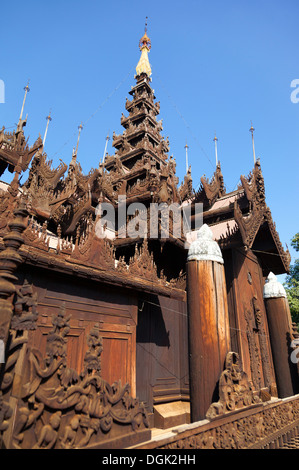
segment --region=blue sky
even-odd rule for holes
[[[197,187],[203,174],[211,178],[215,168],[215,161],[213,137],[216,131],[218,139],[218,156],[221,163],[227,191],[235,189],[241,174],[248,175],[253,166],[251,135],[249,129],[253,121],[256,154],[260,159],[266,187],[266,200],[271,210],[283,245],[288,243],[292,256],[297,255],[290,247],[290,239],[298,230],[298,193],[299,103],[291,102],[291,81],[299,79],[298,60],[298,30],[299,2],[295,0],[238,0],[184,0],[137,1],[67,0],[44,2],[29,0],[4,3],[1,7],[1,59],[0,79],[5,82],[5,103],[0,104],[0,126],[13,127],[18,120],[24,93],[23,88],[30,78],[29,89],[24,113],[29,115],[25,132],[32,144],[40,134],[44,135],[47,114],[51,108],[52,120],[49,127],[45,149],[55,168],[61,158],[66,164],[71,161],[72,148],[76,145],[78,125],[83,122],[78,158],[85,173],[97,166],[103,155],[107,133],[122,132],[120,121],[121,113],[125,113],[125,100],[131,87],[135,84],[134,75],[139,56],[138,42],[144,31],[145,16],[148,16],[148,34],[153,44],[149,56],[152,69],[152,87],[161,106],[159,119],[163,119],[163,135],[170,138],[170,152],[177,161],[177,174],[181,181],[185,173],[185,145],[187,140],[194,186]],[[113,155],[110,139],[107,151]],[[9,180],[10,176],[4,175],[2,179]]]

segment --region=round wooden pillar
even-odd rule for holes
[[[275,275],[271,272],[266,281],[264,288],[264,300],[267,314],[270,338],[274,366],[276,378],[278,395],[280,399],[291,396],[298,392],[296,390],[296,383],[298,379],[296,371],[296,365],[291,362],[292,321],[285,290],[282,285],[277,280]]]
[[[226,356],[230,346],[230,341],[228,315],[226,286],[222,254],[218,245],[213,239],[212,231],[204,224],[198,232],[198,238],[190,245],[187,262],[187,290],[188,312],[189,342],[189,363],[190,385],[191,417],[192,422],[204,419],[211,403],[218,400],[218,381],[223,370]]]

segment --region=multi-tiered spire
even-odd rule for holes
[[[175,175],[175,161],[171,156],[168,160],[169,145],[168,140],[161,135],[162,128],[162,121],[157,121],[157,117],[160,111],[160,103],[155,101],[154,93],[150,85],[151,68],[148,59],[148,53],[151,46],[151,42],[147,34],[147,27],[139,43],[141,54],[136,70],[136,85],[128,92],[132,96],[132,100],[127,99],[125,107],[129,114],[128,116],[122,115],[121,123],[125,130],[121,135],[113,134],[113,140],[112,145],[115,149],[115,156],[106,158],[105,166],[113,180],[114,185],[122,185],[122,190],[126,195],[128,199],[134,197],[141,196],[150,201],[154,199],[161,201],[162,196],[159,192],[163,184],[163,202],[175,199],[177,181]]]

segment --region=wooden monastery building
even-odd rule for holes
[[[161,109],[151,86],[151,70],[148,57],[151,45],[146,31],[140,42],[141,57],[136,69],[135,83],[125,104],[126,115],[121,115],[122,135],[113,134],[114,155],[106,154],[104,161],[84,176],[77,156],[81,125],[76,148],[68,164],[61,162],[56,169],[48,159],[41,136],[31,147],[26,139],[23,115],[27,86],[21,114],[16,130],[8,133],[4,126],[0,131],[0,175],[8,171],[14,174],[10,184],[2,182],[0,189],[0,418],[0,441],[3,449],[63,448],[213,448],[292,448],[299,442],[298,333],[292,321],[284,289],[275,276],[289,271],[290,255],[283,247],[265,197],[265,187],[260,163],[257,159],[249,176],[242,176],[237,190],[227,194],[219,161],[211,181],[202,176],[199,190],[194,191],[190,167],[179,186],[174,157],[169,156],[169,141],[162,136],[162,123],[157,118]],[[151,207],[179,208],[179,228],[184,226],[184,209],[189,210],[190,230],[176,235],[177,221],[170,210],[166,237],[164,211],[158,212],[153,234]],[[102,224],[103,208],[112,208],[116,222]],[[28,178],[20,183],[20,178],[27,171]]]

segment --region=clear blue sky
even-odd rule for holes
[[[29,123],[25,129],[31,145],[39,135],[44,136],[47,114],[51,108],[53,119],[49,127],[45,150],[56,168],[60,158],[68,164],[77,139],[78,124],[83,123],[78,158],[85,173],[98,164],[103,155],[107,132],[123,132],[120,123],[121,112],[126,115],[125,100],[131,87],[135,84],[134,75],[139,56],[138,42],[144,31],[145,16],[148,16],[148,34],[153,44],[149,56],[152,69],[152,86],[161,105],[160,114],[164,127],[163,134],[170,140],[170,153],[176,158],[178,175],[181,181],[185,173],[185,145],[187,139],[194,186],[199,185],[201,175],[212,176],[215,162],[213,137],[216,130],[218,140],[218,151],[227,191],[235,189],[241,174],[248,175],[253,166],[252,144],[249,130],[252,120],[254,129],[256,155],[260,157],[266,188],[266,197],[283,244],[288,243],[294,234],[299,231],[298,217],[299,104],[291,103],[291,80],[299,79],[298,60],[298,32],[299,2],[295,0],[225,0],[154,0],[150,1],[54,0],[50,2],[16,0],[1,5],[1,65],[0,78],[5,82],[5,103],[0,104],[0,126],[12,127],[18,120],[24,93],[23,88],[30,77],[30,89],[25,108]],[[112,155],[111,139],[107,151]],[[290,248],[292,256],[297,254]]]

